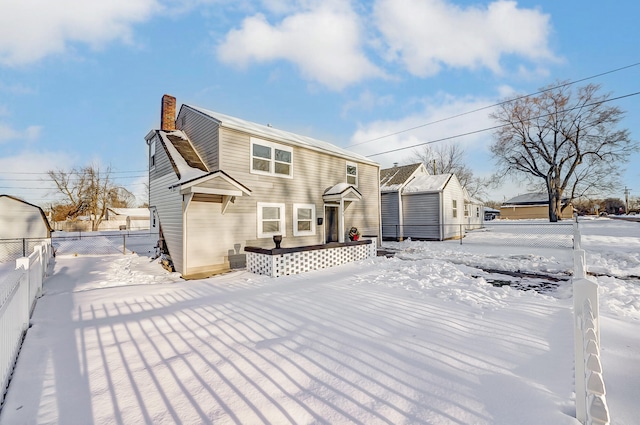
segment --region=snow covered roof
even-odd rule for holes
[[[157,133],[160,137],[176,173],[179,179],[179,183],[189,181],[207,175],[208,171],[202,160],[200,159],[185,133],[179,130],[169,131],[158,130]]]
[[[519,195],[508,200],[503,203],[503,205],[548,205],[549,201],[549,195],[545,192],[539,192],[535,193],[530,193]],[[566,202],[568,198],[563,196],[562,202]]]
[[[112,213],[118,215],[134,217],[149,217],[150,213],[149,208],[108,208]]]
[[[320,151],[328,152],[349,159],[374,165],[378,165],[378,163],[363,156],[339,147],[330,143],[309,137],[278,129],[269,126],[256,123],[191,105],[183,105],[183,107],[187,107],[203,114],[219,122],[222,127],[228,128],[250,133],[255,135],[286,142],[293,145]]]
[[[325,190],[323,194],[323,199],[326,201],[337,200],[341,199],[348,200],[362,200],[362,194],[353,186],[347,183],[339,183]]]
[[[381,170],[380,171],[380,190],[383,192],[388,192],[400,190],[407,181],[423,164],[421,163],[412,164],[403,166],[398,166]]]
[[[438,192],[443,190],[453,175],[451,174],[443,174],[439,175],[421,175],[412,180],[411,182],[406,185],[403,192],[405,193],[428,192]]]

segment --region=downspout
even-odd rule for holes
[[[183,253],[182,264],[183,271],[182,273],[183,277],[188,274],[188,263],[187,248],[188,244],[187,231],[188,220],[187,217],[188,209],[193,197],[193,192],[183,196],[183,214],[182,212],[183,226],[182,231],[183,235],[182,242],[183,240],[182,253]]]
[[[398,209],[398,217],[399,231],[398,233],[399,241],[403,241],[404,239],[404,216],[403,212],[402,193],[402,189],[399,189],[397,193]]]
[[[440,224],[439,228],[440,234],[440,241],[444,240],[444,225],[445,227],[444,220],[444,202],[443,191],[439,191],[438,193],[440,206],[439,220]]]

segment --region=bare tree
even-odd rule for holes
[[[92,223],[92,230],[96,231],[104,218],[108,207],[128,207],[135,198],[133,194],[123,187],[117,185],[112,181],[110,167],[103,171],[97,165],[90,165],[80,168],[75,168],[68,171],[63,170],[49,171],[48,175],[55,184],[59,192],[65,196],[64,201],[52,207],[54,220],[58,221],[67,219],[76,220],[81,216],[89,215]]]
[[[580,196],[593,195],[608,190],[617,182],[630,153],[638,150],[638,144],[630,139],[628,130],[616,128],[625,114],[620,108],[608,104],[610,94],[599,94],[600,85],[590,84],[573,90],[568,83],[559,83],[544,89],[536,97],[514,97],[512,101],[501,104],[498,110],[490,115],[499,126],[495,133],[496,140],[490,148],[498,166],[498,178],[510,175],[531,182],[539,182],[549,195],[549,220],[553,222],[560,220],[562,210],[573,200]]]
[[[465,149],[456,144],[444,144],[435,146],[425,145],[421,149],[415,150],[410,158],[410,163],[422,162],[426,166],[428,171],[433,174],[455,174],[460,182],[467,190],[471,197],[481,197],[486,195],[487,180],[474,176],[473,171],[465,164],[466,154]]]

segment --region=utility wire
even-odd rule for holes
[[[529,97],[544,93],[555,89],[564,87],[602,76],[613,73],[640,65],[640,61],[633,64],[611,70],[577,80],[564,83],[554,86],[532,93],[524,95],[486,106],[430,122],[392,133],[381,136],[365,141],[347,145],[346,147],[353,147],[368,143],[417,129],[456,118],[505,104]]]
[[[366,155],[367,158],[395,152],[417,147],[457,138],[479,133],[493,130],[511,125],[512,124],[508,123],[482,129],[447,137],[442,138],[409,146],[403,147],[368,155]],[[562,111],[558,111],[551,113],[529,118],[532,120],[538,119],[550,116],[555,114],[569,112],[573,110],[596,105],[633,96],[639,95],[640,92],[636,92],[628,94],[587,104],[582,104]]]

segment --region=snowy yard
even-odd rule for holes
[[[54,274],[45,282],[43,298],[39,298],[0,417],[0,424],[168,423],[433,424],[576,424],[574,403],[573,340],[571,286],[572,259],[570,250],[502,246],[490,231],[469,234],[480,243],[420,242],[385,243],[385,247],[398,251],[394,259],[382,257],[322,271],[274,279],[239,271],[208,279],[184,281],[143,255],[84,256],[58,255]],[[596,274],[600,287],[602,358],[612,425],[636,425],[640,407],[640,223],[599,219],[580,222],[589,271]]]

